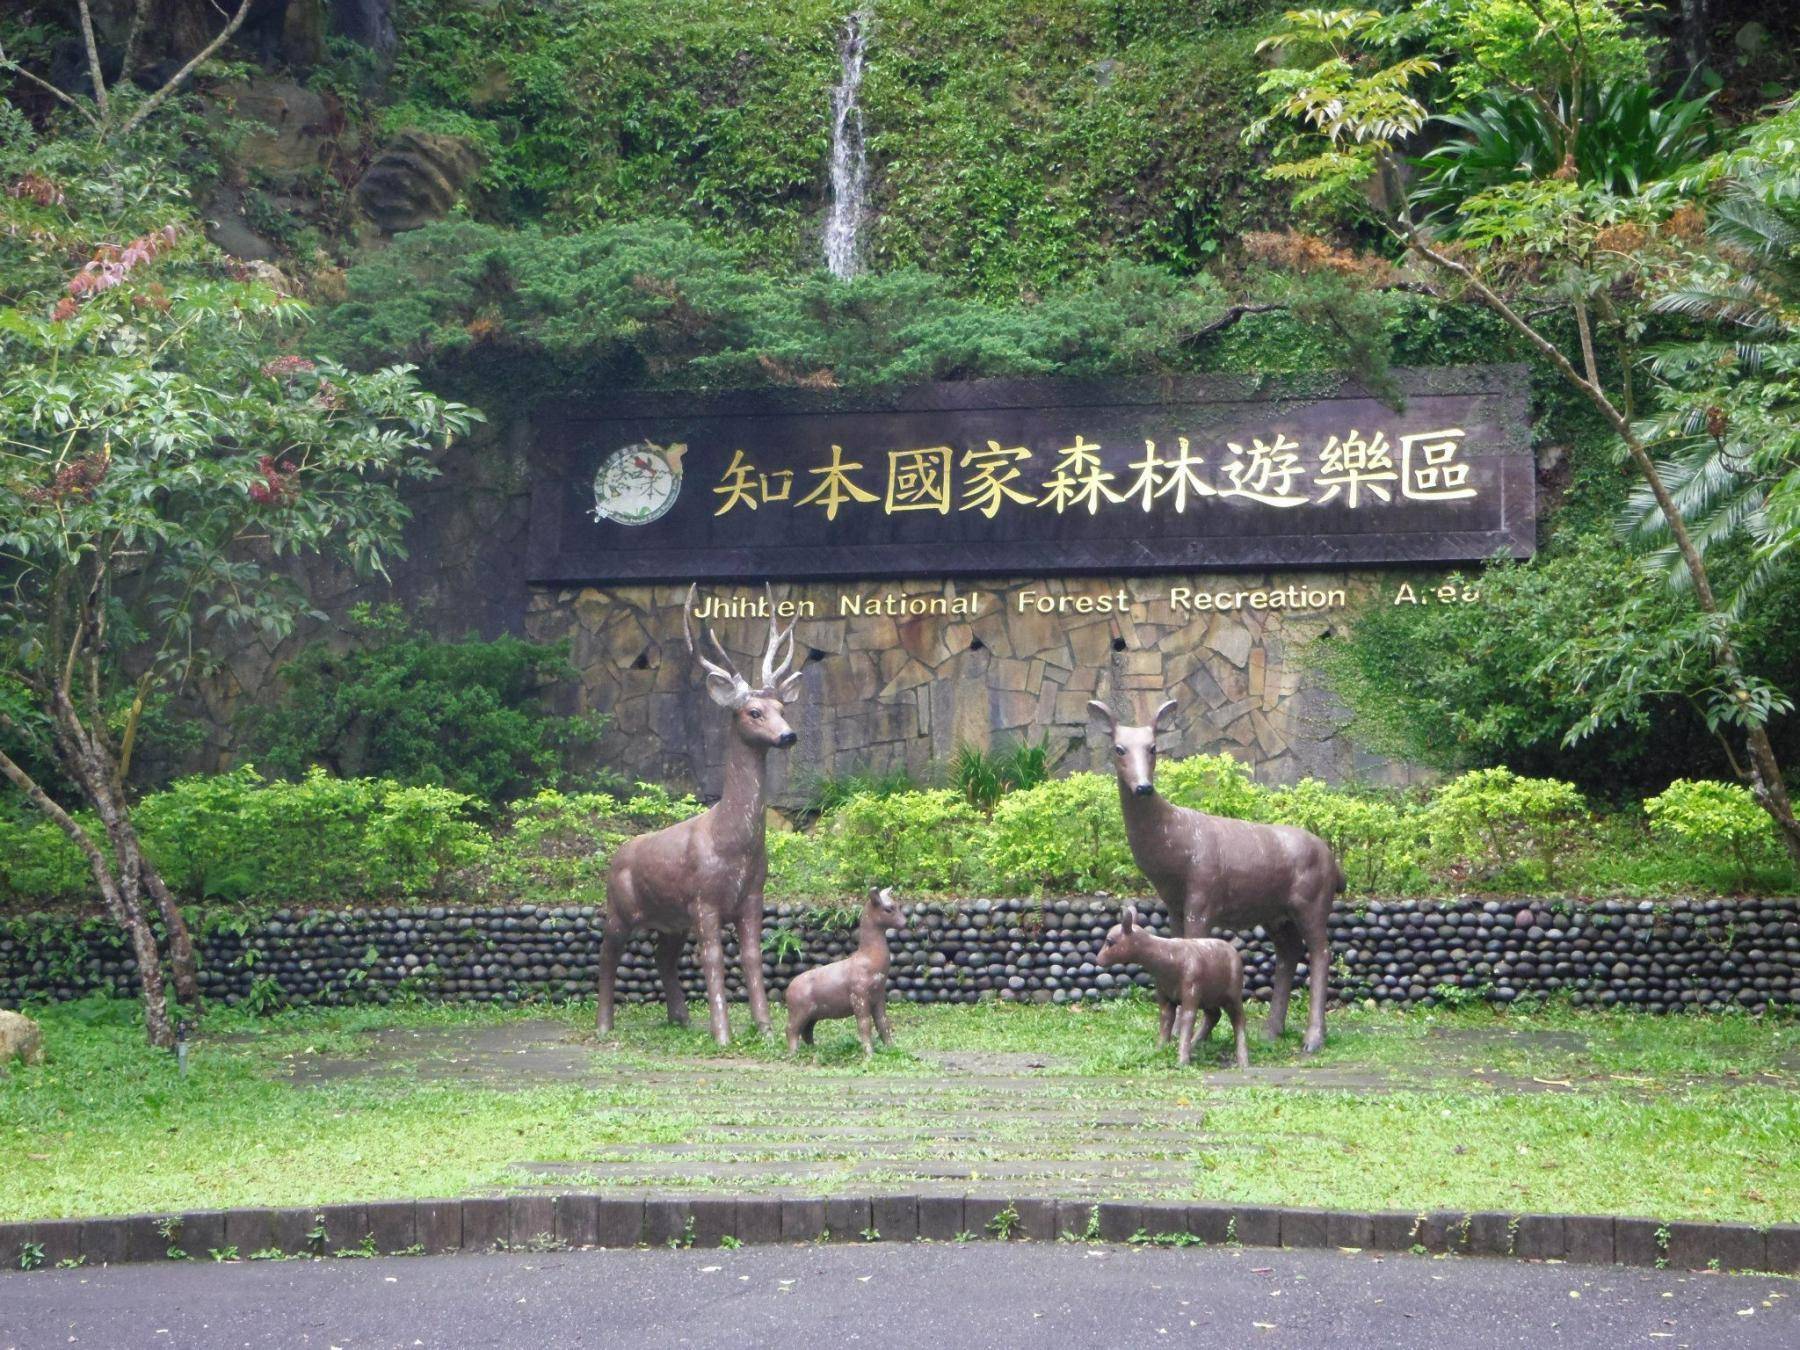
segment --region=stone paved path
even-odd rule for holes
[[[517,1159],[517,1182],[666,1191],[718,1188],[817,1193],[857,1184],[959,1194],[972,1183],[1002,1182],[1016,1192],[1066,1195],[1126,1191],[1146,1199],[1186,1192],[1205,1153],[1223,1145],[1207,1133],[1205,1102],[1212,1089],[1258,1087],[1375,1094],[1450,1085],[1504,1093],[1579,1092],[1576,1081],[1511,1077],[1485,1070],[1484,1031],[1453,1032],[1403,1069],[1309,1063],[1197,1070],[1184,1081],[1078,1073],[1051,1054],[919,1050],[916,1064],[877,1074],[795,1072],[781,1061],[747,1056],[705,1057],[671,1063],[620,1053],[565,1022],[536,1018],[483,1027],[387,1029],[370,1034],[356,1056],[306,1055],[291,1075],[300,1084],[357,1079],[459,1080],[507,1088],[562,1084],[605,1091],[613,1102],[600,1113],[617,1126],[641,1108],[665,1123],[660,1130],[608,1132],[629,1142],[595,1146],[574,1160]],[[1580,1051],[1580,1037],[1546,1030],[1544,1049]]]

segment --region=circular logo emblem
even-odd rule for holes
[[[665,448],[644,440],[615,451],[602,462],[594,478],[594,519],[635,526],[648,524],[660,518],[673,506],[683,482],[680,462],[688,447],[682,443]]]

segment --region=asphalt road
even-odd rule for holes
[[[854,1345],[1080,1347],[1169,1343],[1346,1349],[1534,1347],[1800,1347],[1800,1282],[1774,1278],[1311,1251],[1046,1246],[984,1242],[967,1245],[893,1244],[678,1251],[605,1251],[212,1265],[177,1264],[0,1275],[0,1348],[34,1350],[44,1347],[465,1347]]]

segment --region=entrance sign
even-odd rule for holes
[[[984,381],[862,392],[774,390],[633,395],[604,403],[555,404],[535,417],[530,579],[541,583],[961,576],[1443,563],[1531,554],[1535,530],[1535,483],[1524,367],[1490,366],[1397,371],[1405,407],[1397,411],[1354,382],[1202,377],[1143,382]]]

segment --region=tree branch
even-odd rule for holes
[[[88,0],[79,0],[79,16],[86,52],[94,98],[101,124],[109,120],[110,110],[106,84],[101,64]]]
[[[5,55],[4,48],[0,44],[0,68],[6,69],[28,81],[79,112],[96,128],[100,126],[99,119],[83,103],[55,85],[35,74]]]
[[[127,135],[134,130],[179,88],[195,70],[207,60],[234,35],[247,16],[252,0],[243,0],[238,9],[218,35],[137,108],[120,130],[120,134]]]

